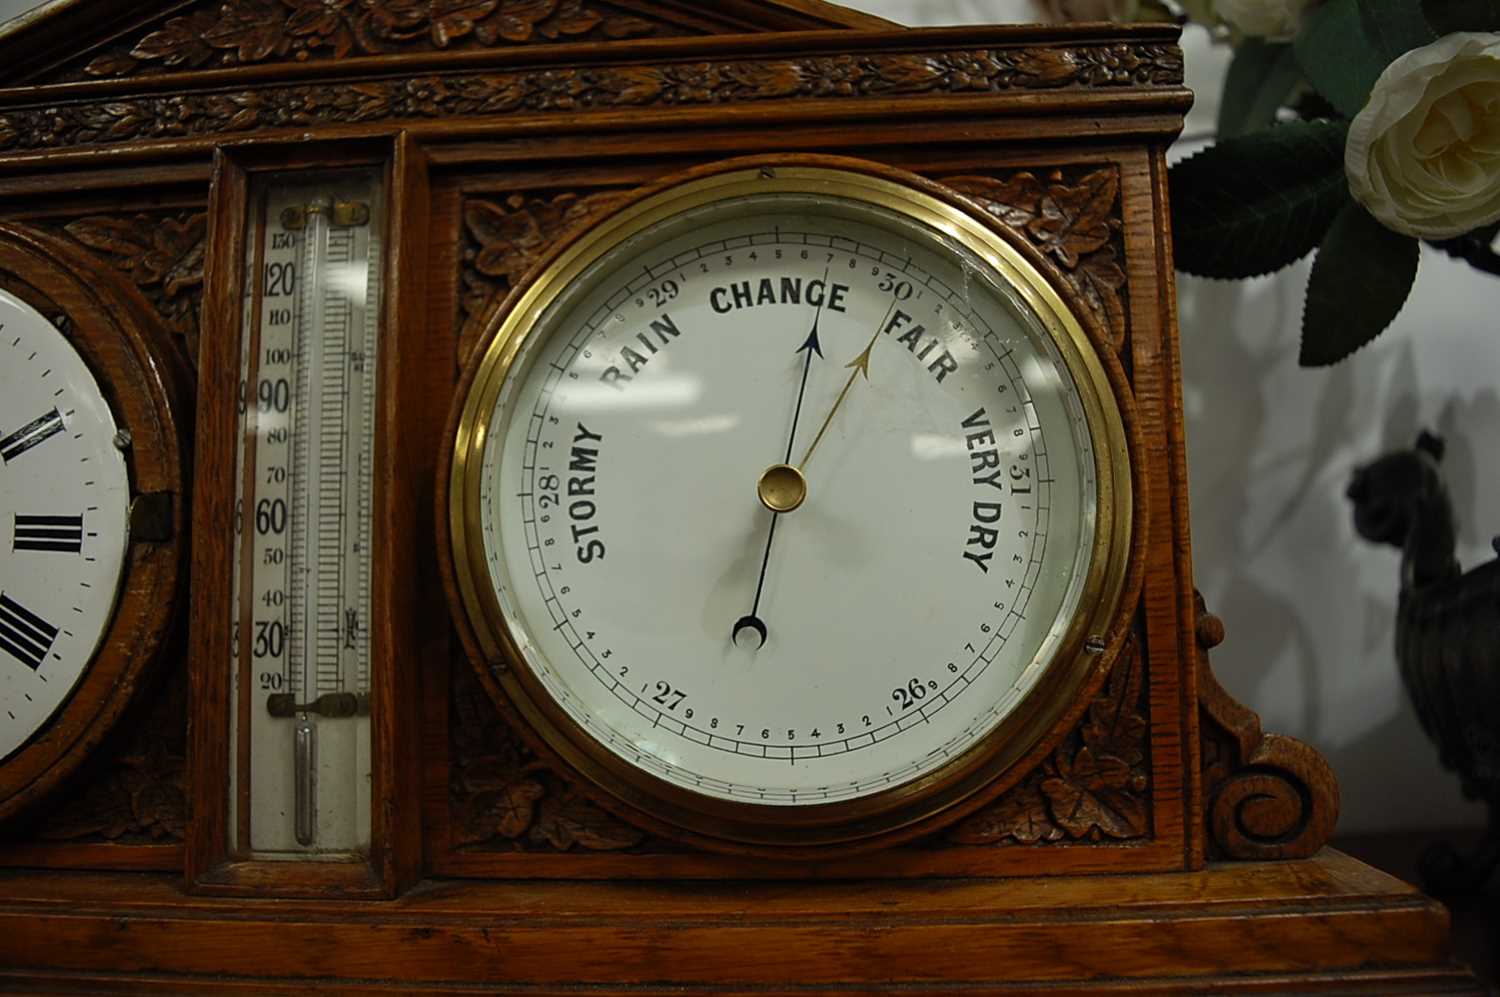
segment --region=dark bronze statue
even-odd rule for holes
[[[1447,843],[1436,844],[1422,856],[1421,871],[1426,888],[1438,894],[1480,891],[1500,859],[1500,558],[1463,573],[1455,557],[1455,527],[1452,507],[1438,467],[1445,449],[1442,440],[1423,431],[1414,448],[1385,455],[1357,471],[1346,493],[1354,505],[1354,524],[1359,535],[1373,542],[1390,544],[1402,550],[1401,583],[1396,632],[1396,655],[1404,684],[1427,736],[1437,745],[1443,766],[1458,773],[1464,795],[1487,803],[1490,823],[1483,841],[1473,853],[1464,856]]]

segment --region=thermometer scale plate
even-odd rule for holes
[[[371,506],[381,259],[378,175],[357,171],[328,175],[271,175],[252,193],[241,357],[240,420],[234,550],[230,824],[234,851],[258,858],[326,858],[359,853],[370,841],[371,752],[369,715]]]

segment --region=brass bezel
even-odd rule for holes
[[[465,614],[487,665],[514,707],[554,753],[634,815],[707,844],[778,855],[868,839],[930,820],[1004,777],[1075,704],[1120,637],[1120,603],[1128,582],[1133,508],[1131,465],[1125,421],[1097,347],[1053,284],[1026,255],[989,224],[923,189],[918,177],[907,183],[850,169],[790,165],[771,159],[671,184],[599,222],[534,273],[493,320],[464,397],[455,432],[446,510],[454,571]],[[1075,614],[1043,675],[998,726],[951,762],[915,780],[853,800],[798,806],[759,805],[703,796],[638,769],[589,736],[552,699],[524,663],[490,584],[480,524],[480,478],[490,416],[524,344],[549,306],[590,265],[621,242],[678,213],[744,195],[821,194],[876,205],[951,238],[988,264],[1033,313],[1053,340],[1078,389],[1095,452],[1098,505],[1092,559]]]

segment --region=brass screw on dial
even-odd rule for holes
[[[757,492],[759,499],[766,508],[774,513],[786,513],[797,509],[805,500],[807,493],[806,479],[799,469],[788,464],[782,463],[770,466],[758,479]]]

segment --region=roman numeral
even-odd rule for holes
[[[83,516],[23,515],[15,514],[13,550],[42,551],[73,553],[80,553],[83,541]]]
[[[7,463],[49,438],[63,432],[64,426],[61,415],[56,408],[0,440],[0,457]]]
[[[34,671],[41,666],[59,630],[4,594],[0,592],[0,649],[11,655]]]

